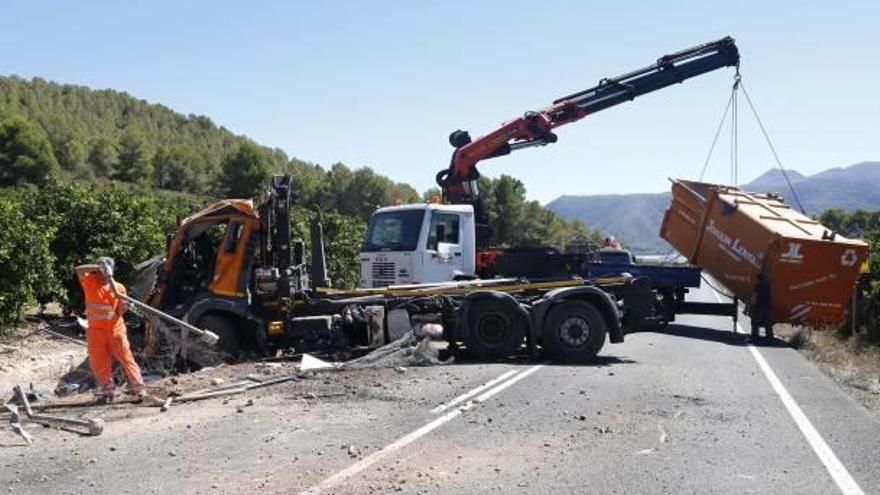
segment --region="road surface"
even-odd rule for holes
[[[524,362],[468,363],[396,371],[392,369],[340,373],[315,379],[309,389],[333,392],[302,396],[303,382],[281,385],[252,396],[255,404],[237,412],[245,396],[178,406],[161,415],[154,409],[136,409],[110,421],[104,435],[92,439],[49,430],[34,431],[37,443],[29,448],[16,446],[13,437],[4,436],[0,447],[0,487],[10,493],[312,493],[620,493],[767,493],[842,494],[880,493],[880,421],[794,350],[781,345],[752,347],[732,332],[729,318],[686,316],[663,333],[629,334],[624,344],[606,346],[598,363],[586,367]],[[693,295],[699,300],[715,300],[708,288]]]

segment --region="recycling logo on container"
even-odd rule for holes
[[[850,267],[855,265],[857,261],[857,255],[855,249],[849,248],[842,253],[841,258],[841,264],[844,266],[848,266]]]

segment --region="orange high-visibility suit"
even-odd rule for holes
[[[135,393],[141,392],[144,387],[140,369],[132,355],[127,337],[127,332],[123,317],[124,301],[117,299],[109,284],[102,284],[98,272],[89,272],[78,277],[85,293],[86,314],[89,327],[87,334],[87,344],[90,367],[103,394],[112,396],[115,390],[111,375],[113,358],[120,362],[127,378],[129,390]],[[126,294],[126,288],[121,284],[114,281],[117,291],[121,294]]]

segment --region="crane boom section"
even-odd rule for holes
[[[471,201],[478,195],[474,184],[479,175],[476,166],[482,160],[508,154],[514,150],[534,146],[541,146],[556,142],[557,136],[552,132],[555,128],[581,119],[589,115],[697,76],[722,68],[739,65],[739,52],[732,37],[725,38],[660,57],[655,64],[616,77],[603,79],[594,87],[558,99],[542,110],[526,112],[523,116],[505,123],[493,131],[472,141],[466,131],[457,130],[450,135],[450,142],[455,148],[449,168],[438,173],[437,182],[442,188],[446,199],[454,203]]]

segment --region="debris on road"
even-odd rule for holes
[[[98,436],[103,432],[104,426],[104,422],[101,418],[78,419],[56,416],[35,413],[32,409],[28,398],[20,386],[15,386],[13,390],[16,398],[24,409],[27,417],[29,421],[47,426],[65,429],[69,427],[77,427],[86,428],[88,436]],[[17,409],[13,414],[14,417],[18,417]],[[20,434],[16,429],[16,427],[13,423],[13,430]],[[22,431],[21,428],[19,421],[18,429]],[[9,408],[7,403],[7,408],[12,412]]]
[[[83,340],[71,337],[58,332],[54,331],[50,329],[48,324],[41,322],[37,327],[35,331],[31,335],[35,333],[41,332],[63,340],[77,344],[82,346],[86,346],[86,342]]]
[[[432,344],[430,337],[420,339],[411,332],[407,332],[400,339],[379,348],[362,357],[342,363],[338,369],[356,369],[381,367],[402,368],[409,366],[423,366],[444,365],[452,363],[453,357],[444,361],[439,359],[439,349]]]
[[[33,439],[29,433],[22,427],[18,409],[14,404],[5,404],[5,408],[11,413],[10,421],[10,425],[13,432],[22,437],[28,446],[33,445]]]
[[[339,363],[333,363],[322,360],[313,356],[309,354],[303,354],[300,366],[300,371],[308,371],[332,368],[339,366]]]

